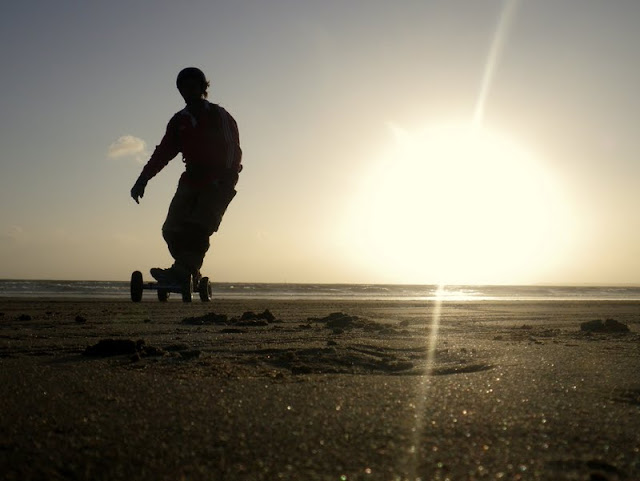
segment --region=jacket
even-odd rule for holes
[[[234,186],[237,182],[239,173],[242,169],[241,161],[242,153],[239,143],[239,134],[237,125],[233,117],[222,107],[204,100],[204,110],[196,117],[186,108],[176,113],[170,120],[167,126],[166,133],[142,171],[142,175],[149,180],[164,168],[178,153],[182,153],[185,170],[180,179],[180,184],[185,183],[194,188],[200,189],[215,183],[222,183]]]

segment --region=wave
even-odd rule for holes
[[[342,284],[296,284],[274,283],[213,283],[213,296],[219,298],[311,299],[378,300],[434,300],[439,299],[451,301],[495,300],[525,301],[530,300],[640,300],[640,286],[590,286],[586,287],[566,286],[445,286],[440,289],[435,285]],[[10,280],[0,280],[0,297],[58,297],[81,298],[129,298],[129,283],[124,281],[77,281],[55,280]]]

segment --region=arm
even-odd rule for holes
[[[144,197],[144,192],[148,181],[164,168],[180,151],[177,122],[176,115],[169,121],[165,135],[154,151],[151,157],[143,169],[142,172],[131,190],[131,196],[138,204],[140,198]]]
[[[160,171],[180,152],[180,148],[178,132],[178,121],[176,115],[168,123],[166,132],[159,145],[157,146],[149,160],[142,170],[141,176],[145,177],[147,181],[154,177]]]

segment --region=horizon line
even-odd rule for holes
[[[474,286],[491,287],[617,287],[640,288],[640,282],[636,283],[597,283],[593,282],[577,283],[547,283],[543,282],[526,284],[520,283],[453,283],[447,284],[428,282],[423,283],[381,282],[330,282],[324,281],[316,282],[306,281],[300,282],[278,281],[236,281],[212,280],[212,284],[250,284],[273,285],[355,285],[382,286],[432,286],[436,287],[440,285],[455,287],[470,287]],[[0,278],[0,282],[8,281],[33,282],[43,281],[48,282],[129,282],[128,280],[116,279],[88,279],[42,278]]]

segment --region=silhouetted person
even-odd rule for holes
[[[138,204],[143,195],[148,181],[166,166],[178,153],[182,153],[185,169],[181,177],[162,229],[163,236],[175,263],[167,269],[153,268],[150,273],[156,280],[166,282],[182,282],[188,280],[188,275],[193,275],[197,284],[204,257],[210,245],[209,238],[218,229],[227,207],[236,194],[235,186],[242,168],[241,161],[242,153],[239,143],[239,134],[236,122],[224,108],[207,101],[209,82],[202,71],[194,67],[182,69],[177,78],[177,87],[187,106],[170,119],[165,134],[131,190],[131,195]]]

